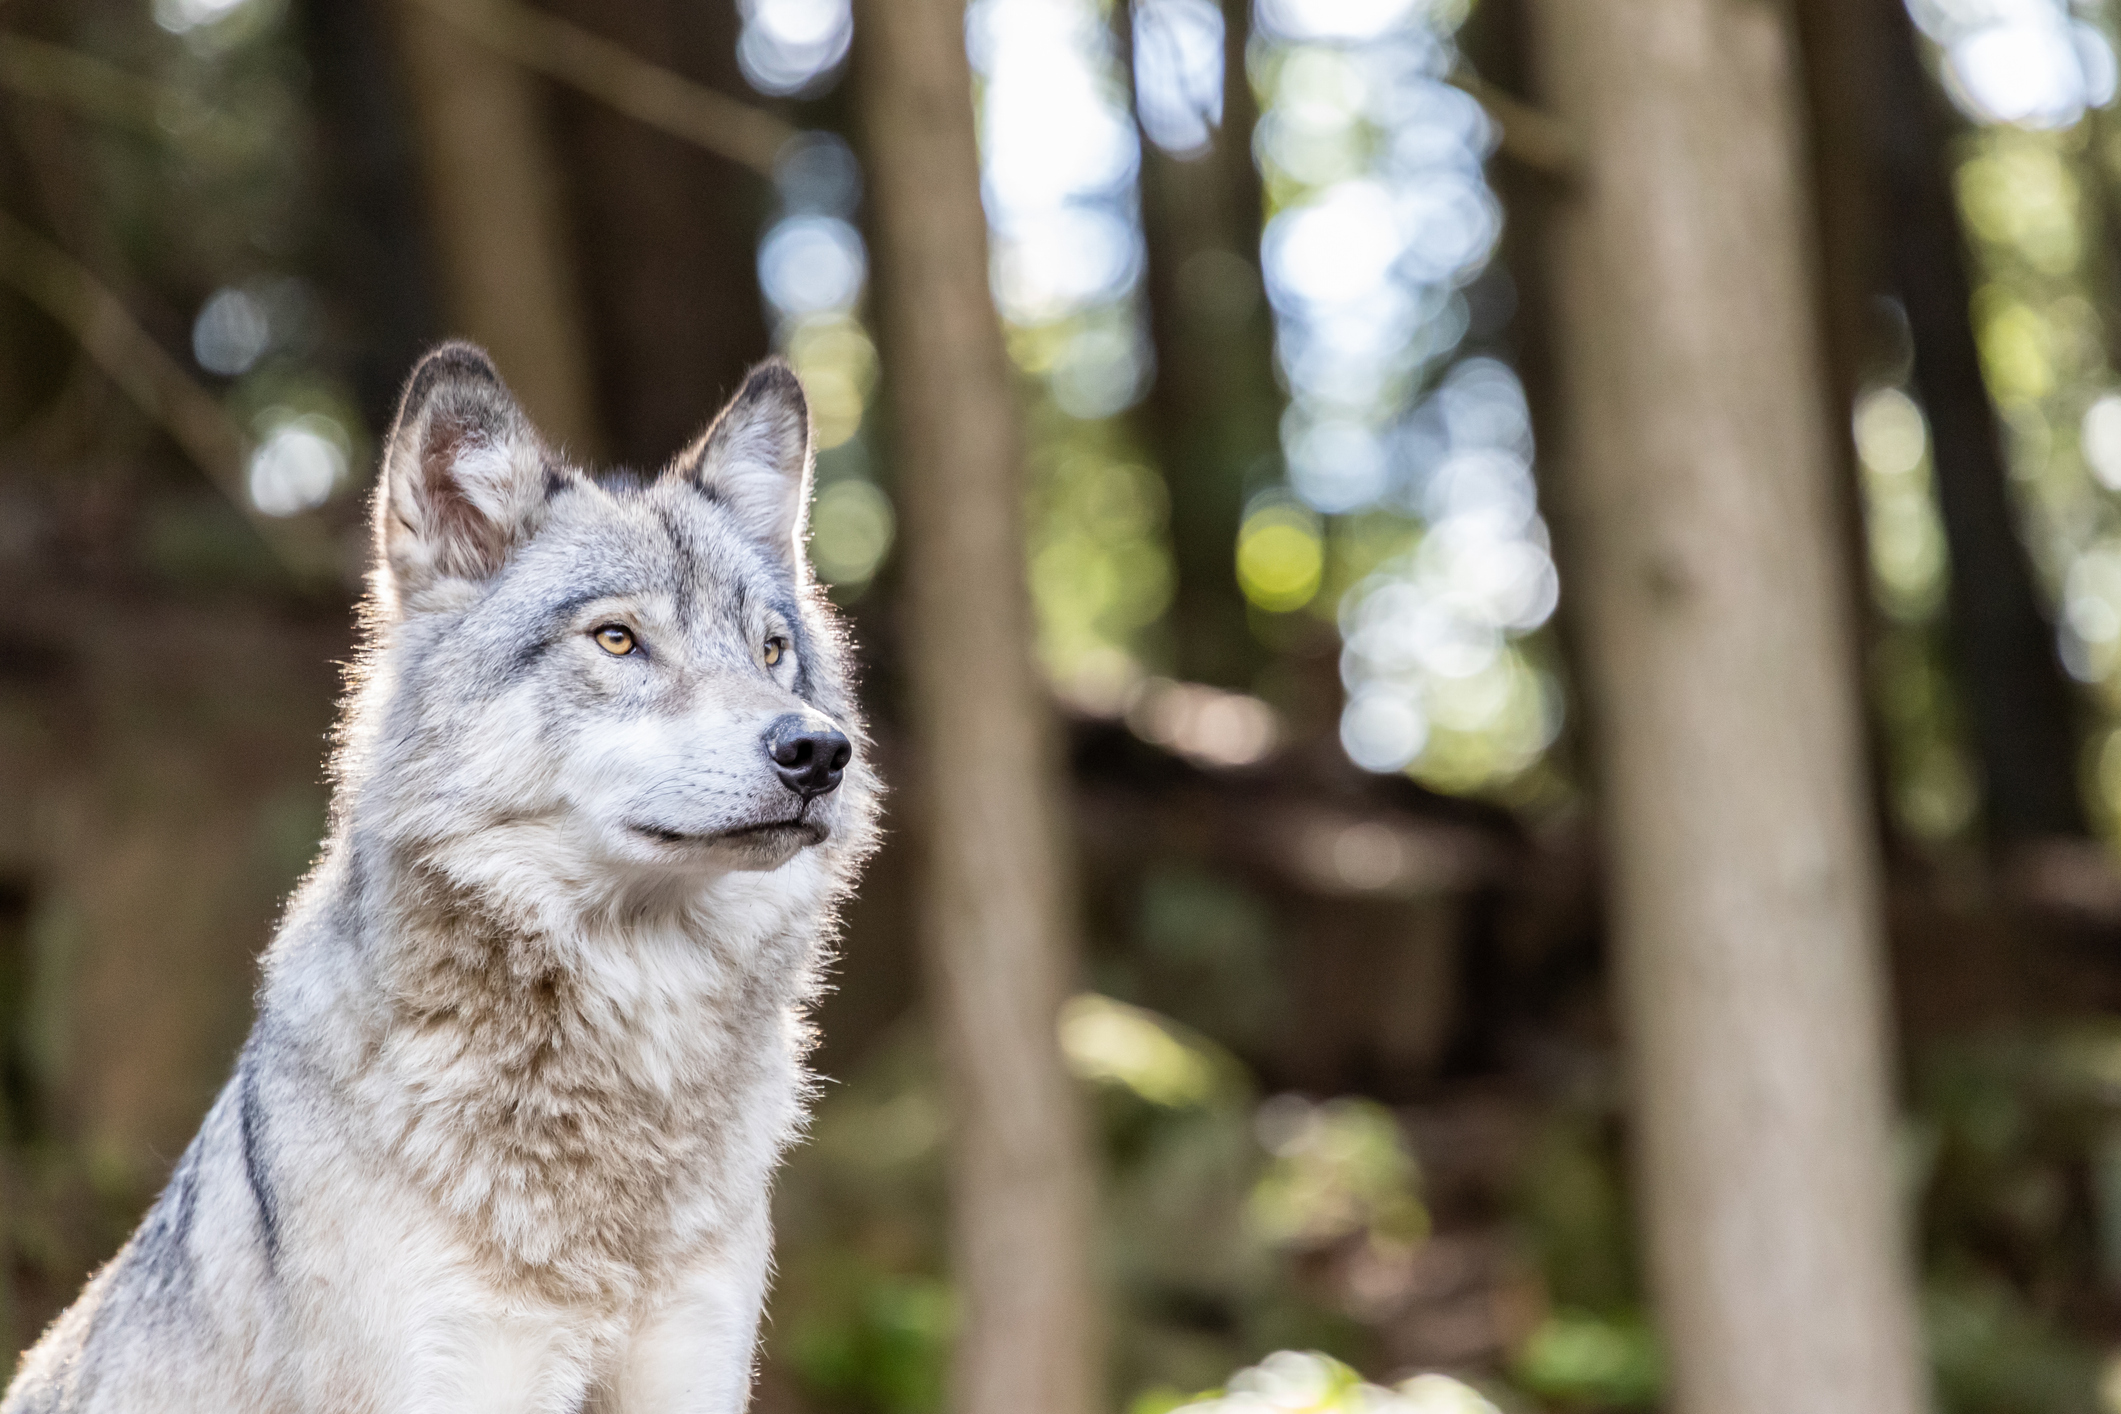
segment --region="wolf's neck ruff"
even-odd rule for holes
[[[839,633],[800,553],[811,473],[807,413],[793,376],[771,364],[754,375],[704,437],[657,476],[598,480],[564,464],[531,431],[483,354],[445,345],[416,370],[388,441],[377,495],[369,638],[341,728],[331,837],[267,953],[258,1021],[238,1067],[148,1222],[28,1357],[0,1412],[594,1410],[604,1414],[742,1409],[770,1253],[767,1200],[773,1166],[801,1124],[808,1006],[836,907],[873,842],[877,795]]]
[[[712,901],[622,923],[592,917],[564,935],[529,930],[425,866],[416,897],[385,938],[374,981],[386,1004],[370,1015],[358,1044],[371,1060],[348,1079],[367,1111],[379,1150],[397,1160],[459,1229],[496,1285],[528,1288],[549,1300],[622,1306],[726,1217],[716,1196],[766,1181],[759,1157],[776,1149],[796,1122],[787,1016],[812,988],[812,936],[789,924],[765,938],[731,940],[719,932]]]

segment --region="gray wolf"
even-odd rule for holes
[[[811,457],[807,404],[785,365],[760,366],[697,443],[655,475],[587,475],[542,443],[482,352],[451,343],[413,372],[382,456],[364,634],[340,724],[329,837],[265,955],[256,1024],[226,1085],[139,1230],[21,1362],[0,1414],[489,1411],[534,1414],[736,1411],[744,1407],[770,1261],[770,1175],[804,1116],[806,1017],[835,910],[872,842],[878,790],[849,683],[849,651],[803,555]]]

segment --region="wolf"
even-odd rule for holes
[[[850,681],[850,647],[807,566],[804,545],[812,460],[807,403],[785,364],[760,365],[697,442],[655,475],[585,473],[541,440],[483,352],[457,342],[430,353],[412,372],[382,454],[362,636],[338,730],[328,838],[265,954],[255,1025],[226,1084],[141,1227],[21,1362],[0,1414],[502,1411],[517,1414],[671,1414],[744,1408],[770,1261],[769,1185],[805,1114],[807,1019],[836,914],[875,838],[879,787]]]

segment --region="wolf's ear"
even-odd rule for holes
[[[532,535],[544,517],[546,498],[546,450],[484,352],[467,343],[450,342],[431,351],[412,372],[385,448],[376,513],[377,546],[395,588],[414,593],[442,577],[479,581],[497,572],[515,546]]]
[[[812,454],[809,412],[799,381],[787,364],[775,359],[757,366],[698,443],[677,458],[676,471],[729,510],[748,536],[771,551],[786,564],[799,569],[804,562],[801,548],[810,496]]]

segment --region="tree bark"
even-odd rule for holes
[[[368,427],[387,427],[407,373],[442,323],[438,283],[415,158],[414,134],[390,15],[369,0],[310,0],[293,13],[313,80],[312,120],[318,132],[320,197],[334,212],[359,213],[359,218],[320,222],[317,253],[323,285],[335,293],[330,318],[344,334],[346,369]]]
[[[393,0],[443,297],[454,331],[485,346],[545,437],[579,456],[601,454],[580,299],[568,253],[553,163],[540,124],[533,78],[485,48],[416,0]]]
[[[2078,744],[2073,697],[2012,501],[1998,424],[1982,371],[1974,333],[1964,238],[1950,184],[1949,114],[1923,68],[1912,23],[1899,0],[1862,0],[1876,6],[1882,39],[1874,72],[1882,130],[1877,138],[1888,236],[1883,253],[1889,278],[1905,307],[1914,353],[1913,381],[1930,421],[1935,485],[1949,554],[1951,639],[1983,780],[1983,815],[1991,844],[2005,847],[2051,836],[2085,836],[2088,829],[2077,777]]]
[[[1806,247],[1809,216],[1787,9],[1760,0],[1534,0],[1534,52],[1549,109],[1581,135],[1587,164],[1581,184],[1553,213],[1554,298],[1564,411],[1558,456],[1562,535],[1573,538],[1607,839],[1613,856],[1613,922],[1651,1266],[1680,1414],[1916,1414],[1927,1406],[1891,1169],[1878,866],[1864,804],[1857,689],[1850,679],[1847,567],[1837,549],[1818,332]]]
[[[1852,631],[1847,637],[1853,680],[1865,685],[1883,626],[1870,593],[1870,566],[1860,468],[1853,436],[1853,411],[1880,353],[1881,244],[1885,235],[1877,193],[1876,135],[1880,126],[1879,95],[1871,78],[1877,68],[1878,14],[1884,4],[1900,5],[1903,0],[1796,0],[1793,11],[1803,68],[1818,260],[1816,283],[1836,522],[1846,567]],[[1889,740],[1877,711],[1863,714],[1865,768],[1875,832],[1888,861],[1898,841],[1890,811]]]
[[[1242,0],[1224,0],[1223,116],[1206,152],[1182,158],[1163,152],[1142,132],[1141,202],[1147,257],[1145,292],[1157,367],[1143,415],[1168,488],[1176,582],[1171,614],[1174,667],[1181,678],[1249,689],[1266,655],[1252,633],[1235,573],[1235,549],[1247,491],[1273,473],[1283,398],[1274,381],[1271,319],[1259,269],[1264,199],[1251,148],[1258,113],[1244,63],[1251,7]],[[1132,5],[1121,4],[1114,17],[1128,66],[1132,70]]]
[[[751,170],[635,121],[585,94],[554,94],[561,117],[557,147],[566,160],[584,285],[608,436],[614,459],[648,468],[659,464],[690,440],[770,345],[757,277],[756,248],[771,196],[769,185]],[[639,0],[620,6],[593,0],[555,0],[551,10],[625,46],[629,52],[728,94],[745,92],[735,60],[739,12],[729,0]]]
[[[1847,516],[1857,565],[1863,565],[1853,454],[1845,423],[1879,336],[1875,299],[1891,293],[1903,304],[1913,356],[1912,381],[1930,416],[1937,495],[1951,565],[1946,637],[1969,718],[1969,744],[1980,766],[1984,823],[1990,843],[2003,848],[2053,836],[2084,836],[2089,830],[2079,790],[2075,705],[2031,558],[2019,531],[1997,422],[1982,373],[1973,329],[1964,237],[1950,183],[1949,112],[1923,68],[1912,23],[1901,0],[1801,0],[1795,9],[1804,44],[1820,201],[1822,291],[1840,459],[1847,465]]]
[[[872,199],[883,359],[896,417],[909,718],[917,764],[911,787],[925,855],[921,928],[932,1010],[951,1100],[952,1241],[961,1320],[952,1378],[953,1406],[964,1413],[1084,1414],[1101,1402],[1094,1333],[1092,1181],[1075,1094],[1058,1049],[1056,1017],[1074,962],[1063,880],[1057,741],[1033,664],[1022,514],[1024,463],[1009,366],[988,285],[987,237],[959,0],[864,0],[856,7],[859,93]]]

